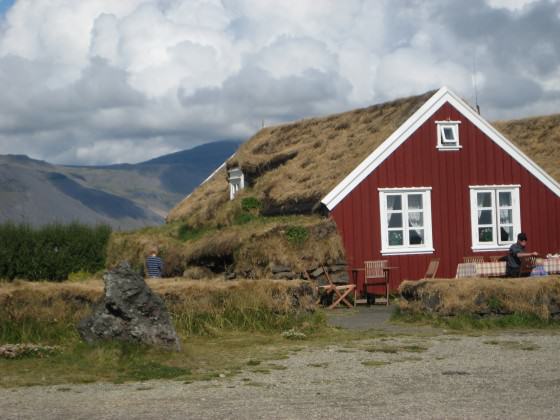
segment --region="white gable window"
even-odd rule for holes
[[[504,186],[470,186],[472,242],[472,249],[482,251],[507,249],[512,244],[516,242],[516,234],[521,232],[519,185],[508,185]]]
[[[238,166],[229,170],[228,172],[229,178],[228,176],[229,181],[230,193],[230,200],[233,200],[239,191],[245,187],[244,176],[243,172]]]
[[[380,207],[382,255],[431,253],[434,251],[432,241],[431,200],[431,187],[426,187],[413,188],[379,189]]]
[[[459,142],[459,127],[460,121],[436,121],[437,129],[437,149],[442,150],[458,150],[462,148]]]

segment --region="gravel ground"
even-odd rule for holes
[[[451,418],[518,419],[560,419],[560,333],[539,332],[505,333],[474,337],[442,334],[430,337],[408,336],[361,341],[352,347],[332,346],[321,349],[306,349],[291,355],[289,359],[262,364],[262,372],[246,372],[236,376],[188,384],[176,381],[151,381],[139,383],[41,386],[0,390],[0,419],[7,419],[228,419],[239,419],[400,418],[429,419]]]

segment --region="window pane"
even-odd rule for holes
[[[512,196],[511,192],[499,192],[499,206],[502,207],[508,207],[512,206]]]
[[[403,226],[402,219],[402,213],[390,213],[387,215],[388,221],[388,227],[391,228],[396,228],[401,227]]]
[[[409,235],[410,245],[417,245],[424,244],[424,230],[422,229],[414,229],[409,231]]]
[[[509,226],[510,227],[501,227],[500,230],[500,241],[503,242],[513,242],[513,227]]]
[[[478,229],[479,237],[479,242],[493,242],[493,229],[490,227],[483,227],[485,228],[480,228]]]
[[[443,130],[443,136],[445,141],[454,141],[454,136],[453,129],[449,127],[444,127]]]
[[[477,200],[478,206],[479,208],[486,207],[491,207],[492,203],[491,194],[490,192],[481,192],[477,193]]]
[[[409,212],[408,215],[409,222],[408,226],[411,227],[422,227],[424,226],[423,219],[423,213],[421,212]]]
[[[487,225],[492,224],[492,210],[479,210],[478,213],[478,224],[481,225]]]
[[[408,209],[410,210],[414,210],[423,209],[422,196],[421,194],[412,194],[408,195]]]
[[[389,231],[389,245],[392,246],[396,246],[403,245],[403,231]]]
[[[511,224],[513,219],[512,216],[512,211],[511,209],[508,209],[504,210],[500,210],[500,224]]]
[[[387,198],[387,209],[390,210],[400,210],[402,209],[402,205],[401,196],[399,195],[388,195]]]

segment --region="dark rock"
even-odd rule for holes
[[[329,266],[329,270],[334,272],[341,271],[347,271],[347,266],[344,264],[334,264],[336,265],[331,265]]]
[[[476,314],[480,316],[484,316],[489,315],[491,314],[491,310],[489,308],[485,307],[478,309],[476,313]]]
[[[105,285],[105,295],[95,308],[92,315],[80,321],[78,325],[78,330],[82,339],[90,343],[102,340],[117,340],[152,345],[178,351],[181,347],[180,341],[174,328],[164,303],[160,297],[151,291],[141,275],[132,269],[127,262],[123,262],[115,269],[107,272],[103,277]]]
[[[345,271],[341,271],[343,272],[338,272],[330,273],[329,275],[331,279],[334,283],[348,283],[349,281],[348,273]]]
[[[271,271],[273,274],[285,272],[290,272],[291,270],[291,268],[286,266],[274,264],[273,263],[270,267]]]
[[[422,295],[422,301],[424,306],[427,310],[432,312],[436,312],[441,302],[441,299],[439,293],[433,293],[435,294],[429,293],[431,294],[426,294]]]
[[[298,275],[292,272],[278,272],[272,275],[273,279],[284,279],[291,280],[296,278],[297,276]]]
[[[316,278],[317,278],[323,275],[324,277],[324,272],[323,268],[320,267],[314,270],[310,273],[311,277]]]
[[[478,306],[480,306],[486,303],[487,299],[484,293],[478,293],[474,300],[474,304]]]
[[[560,314],[560,307],[559,303],[553,300],[551,300],[548,305],[548,309],[550,314]]]

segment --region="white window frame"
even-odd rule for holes
[[[516,235],[521,231],[520,196],[520,185],[483,185],[479,186],[469,186],[470,192],[471,220],[471,228],[472,244],[471,249],[474,251],[492,251],[507,250],[512,244],[516,242]],[[478,232],[479,225],[478,218],[477,193],[488,192],[492,193],[492,225],[487,225],[492,227],[493,237],[493,242],[480,242]],[[497,203],[497,199],[499,192],[510,192],[512,200],[511,207],[512,212],[513,236],[511,241],[501,241],[499,237],[499,229],[500,225],[499,214],[499,203]]]
[[[459,125],[462,121],[436,121],[437,129],[437,144],[436,148],[441,151],[454,151],[459,150],[463,147],[460,144],[459,129]],[[454,141],[448,141],[445,136],[445,130],[449,130],[450,129],[453,135]]]
[[[418,254],[426,254],[434,252],[432,236],[431,197],[431,187],[416,187],[412,188],[379,188],[380,217],[381,237],[381,255],[387,255]],[[408,200],[405,198],[410,194],[422,194],[424,225],[424,244],[418,245],[409,245],[409,227],[405,226],[408,212]],[[403,214],[403,230],[404,232],[403,245],[395,246],[389,246],[389,236],[387,200],[387,195],[401,195],[402,208]]]

